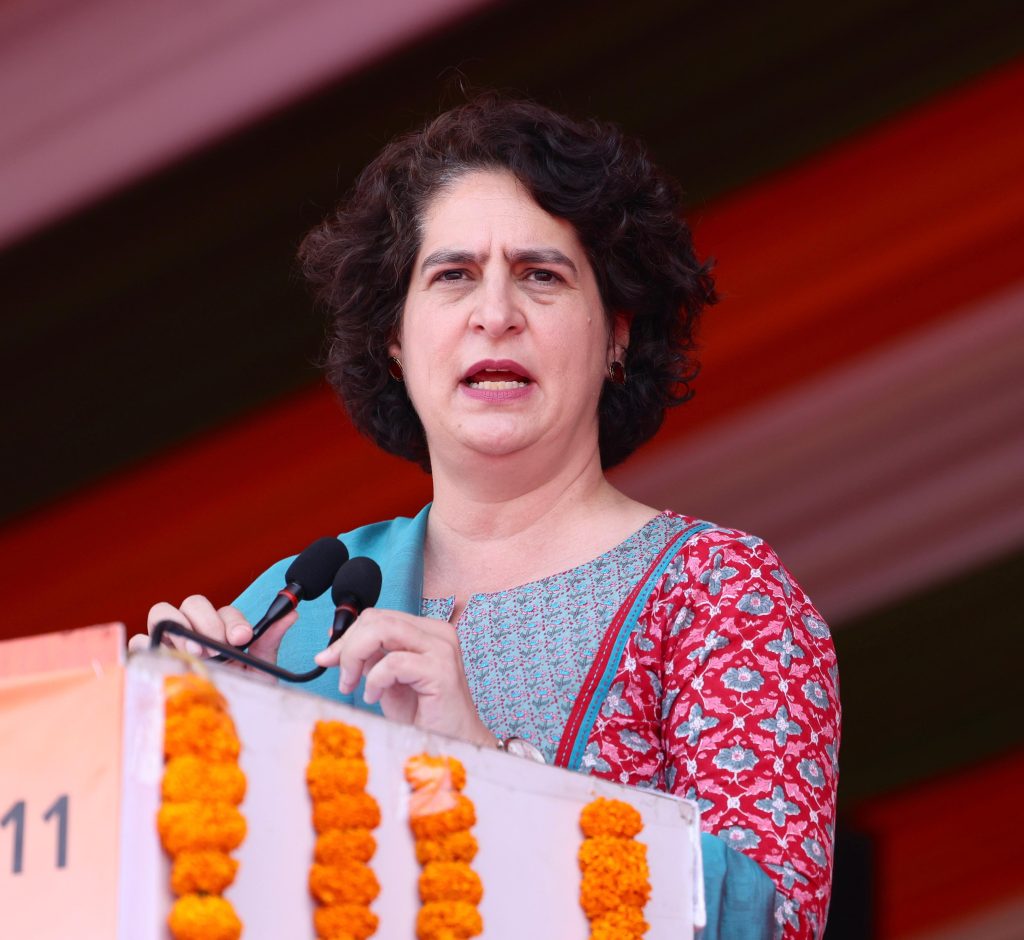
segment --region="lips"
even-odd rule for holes
[[[462,381],[471,388],[487,390],[503,390],[526,387],[534,379],[524,367],[512,360],[487,360],[476,363],[467,370]]]

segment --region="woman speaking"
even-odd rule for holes
[[[723,873],[707,896],[711,927],[721,935],[820,937],[828,904],[837,772],[839,708],[835,654],[826,624],[772,550],[757,537],[636,502],[614,488],[604,474],[656,432],[667,408],[689,397],[696,320],[715,295],[707,266],[696,259],[676,185],[653,166],[641,147],[607,124],[574,121],[533,103],[485,94],[392,143],[364,170],[346,202],[301,247],[302,266],[332,324],[326,372],[356,427],[387,451],[416,462],[432,476],[434,501],[416,517],[377,523],[341,536],[353,554],[370,554],[382,563],[382,599],[325,651],[333,607],[325,599],[283,619],[255,642],[250,651],[292,667],[337,666],[315,684],[323,694],[379,709],[389,718],[634,786],[657,788],[701,803],[706,865]],[[154,607],[149,622],[171,619],[238,646],[251,640],[251,624],[279,588],[286,560],[268,571],[232,606],[217,610],[202,596]]]

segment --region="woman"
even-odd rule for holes
[[[253,652],[305,670],[311,658],[341,671],[321,677],[320,692],[380,708],[386,716],[487,746],[502,746],[620,782],[663,789],[701,802],[707,864],[728,873],[718,888],[740,896],[707,898],[713,926],[747,936],[761,927],[793,937],[820,936],[828,902],[839,711],[834,654],[826,625],[771,550],[760,539],[638,503],[615,489],[603,474],[657,431],[667,407],[688,397],[694,329],[701,310],[715,299],[709,270],[696,259],[675,185],[652,166],[641,148],[607,125],[574,122],[532,103],[482,96],[389,145],[363,173],[347,203],[303,243],[303,266],[334,326],[326,370],[356,426],[386,450],[417,462],[433,475],[434,502],[413,520],[393,520],[342,535],[352,554],[371,553],[384,562],[384,594],[337,643],[319,654],[332,610],[327,600],[305,605],[299,624],[291,614],[253,645]],[[153,608],[151,623],[170,617],[238,645],[250,639],[250,622],[282,584],[283,562],[263,575],[233,606],[217,611],[202,597]]]

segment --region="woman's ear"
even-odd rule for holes
[[[388,345],[388,354],[393,357],[400,358],[401,354],[401,345],[396,336]]]
[[[633,317],[631,313],[619,311],[613,314],[612,323],[609,340],[609,364],[613,361],[624,362],[630,339],[631,326]]]

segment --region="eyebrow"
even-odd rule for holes
[[[517,249],[506,255],[507,260],[514,264],[552,264],[565,266],[578,277],[578,269],[574,262],[560,250],[552,248],[532,248],[528,249]],[[484,259],[470,251],[458,249],[440,249],[428,255],[421,264],[421,273],[432,267],[447,264],[462,264],[479,263]]]
[[[432,267],[447,264],[467,264],[476,262],[478,258],[475,254],[467,250],[451,249],[440,249],[427,256],[421,264],[421,273]]]
[[[542,248],[538,249],[520,249],[512,252],[506,257],[511,263],[528,264],[552,264],[564,266],[573,272],[574,276],[578,276],[578,271],[576,266],[570,258],[558,249],[550,248]]]

